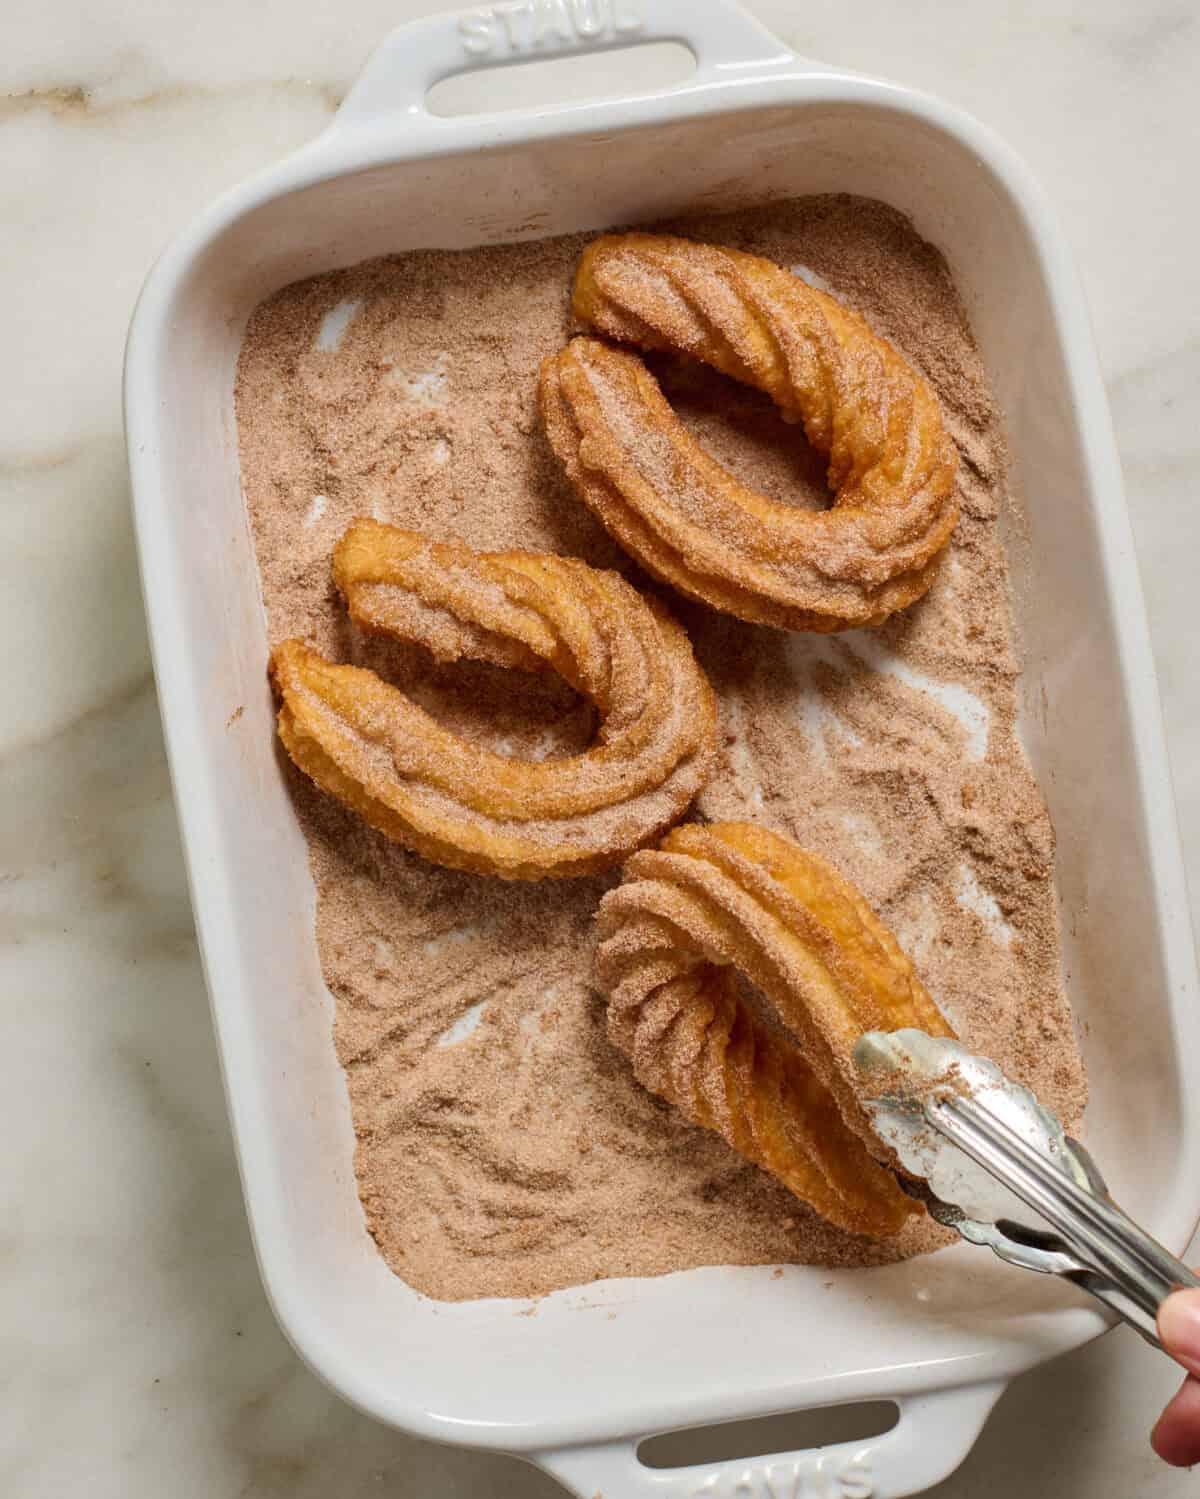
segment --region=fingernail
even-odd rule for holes
[[[1171,1354],[1189,1367],[1200,1368],[1200,1291],[1189,1290],[1172,1293],[1160,1306],[1157,1318],[1159,1334],[1164,1345]]]

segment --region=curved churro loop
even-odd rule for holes
[[[897,943],[854,886],[830,866],[787,839],[748,823],[676,827],[656,850],[637,853],[625,866],[624,883],[601,901],[598,975],[610,994],[608,1026],[612,1042],[629,1055],[639,1082],[676,1105],[689,1120],[719,1132],[734,1148],[776,1176],[827,1219],[853,1232],[881,1238],[898,1231],[916,1206],[874,1157],[885,1154],[858,1101],[851,1050],[863,1031],[916,1026],[936,1036],[952,1033]],[[764,1002],[760,1007],[738,988],[738,974],[755,985]]]
[[[529,669],[551,667],[594,704],[601,720],[596,743],[581,755],[538,762],[521,761],[474,745],[440,725],[401,691],[364,668],[332,664],[298,640],[283,642],[271,655],[271,673],[281,700],[278,724],[281,739],[298,768],[385,834],[440,864],[517,880],[580,875],[607,867],[653,839],[680,816],[710,772],[715,752],[716,702],[683,632],[662,606],[643,597],[620,577],[577,560],[524,552],[484,553],[364,519],[347,530],[335,553],[334,576],[355,621],[365,628],[423,644],[442,660],[470,658]]]
[[[937,398],[925,380],[858,315],[766,259],[669,235],[628,234],[602,237],[587,248],[578,267],[573,299],[575,315],[611,337],[645,348],[683,353],[769,395],[787,419],[801,422],[810,444],[827,457],[833,508],[815,513],[776,502],[744,486],[690,437],[638,356],[580,336],[542,363],[540,397],[546,432],[574,487],[614,537],[650,571],[690,596],[747,620],[789,629],[828,631],[876,623],[924,594],[957,519],[956,450],[943,425]]]

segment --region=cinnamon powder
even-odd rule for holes
[[[387,842],[286,766],[318,893],[317,938],[357,1135],[356,1166],[368,1226],[391,1268],[434,1297],[528,1296],[606,1276],[659,1273],[712,1263],[872,1264],[934,1241],[927,1224],[880,1245],[835,1231],[712,1134],[691,1127],[634,1082],[626,1059],[609,1045],[590,967],[594,909],[614,878],[516,885],[439,869]],[[936,387],[960,455],[961,521],[930,595],[876,632],[793,636],[745,624],[658,590],[684,624],[722,702],[723,757],[693,815],[763,821],[838,864],[894,930],[965,1043],[990,1055],[1073,1123],[1083,1110],[1084,1082],[1060,977],[1051,824],[1015,734],[1016,678],[999,516],[1009,506],[1001,422],[945,262],[900,215],[880,204],[839,195],[663,227],[769,256],[833,291],[904,352]],[[583,237],[506,246],[408,254],[295,283],[255,310],[239,357],[236,394],[243,481],[258,553],[271,642],[299,634],[332,657],[375,667],[454,729],[518,756],[574,753],[590,740],[593,713],[558,680],[479,665],[440,666],[419,649],[364,639],[350,628],[330,582],[330,551],[349,521],[361,513],[482,548],[520,547],[579,555],[656,591],[572,495],[538,427],[536,366],[570,333],[569,286]],[[650,361],[681,418],[739,478],[779,501],[826,505],[823,464],[765,398],[701,367],[657,357]]]

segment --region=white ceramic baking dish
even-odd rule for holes
[[[279,1321],[303,1358],[352,1403],[422,1437],[525,1453],[583,1495],[877,1496],[912,1494],[944,1477],[964,1456],[1008,1378],[1102,1331],[1102,1317],[1058,1285],[1009,1270],[967,1247],[874,1272],[713,1268],[556,1294],[521,1316],[511,1302],[432,1304],[389,1273],[365,1232],[352,1170],[352,1130],[312,933],[313,895],[302,841],[276,764],[259,585],[239,482],[231,377],[246,316],[262,297],[298,277],[412,247],[467,247],[833,189],[880,197],[902,210],[947,254],[1005,409],[1032,539],[1026,560],[1014,554],[1016,607],[1024,646],[1024,734],[1058,829],[1068,979],[1093,1080],[1087,1136],[1128,1208],[1177,1251],[1188,1241],[1200,1195],[1195,968],[1154,675],[1110,422],[1078,281],[1044,200],[1012,153],[967,117],[928,97],[795,58],[732,5],[681,0],[521,0],[401,28],[376,54],[329,129],[306,149],[220,200],[173,243],[149,278],[134,319],[126,363],[126,415],[146,604],[192,890],[249,1214],[264,1281]],[[429,85],[465,68],[593,47],[662,39],[684,41],[698,60],[694,76],[669,90],[538,110],[441,119],[425,107]],[[900,1424],[880,1438],[745,1462],[653,1471],[635,1457],[645,1434],[786,1410],[882,1398],[899,1403]]]

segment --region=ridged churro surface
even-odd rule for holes
[[[441,660],[474,659],[512,668],[551,668],[597,710],[597,741],[577,756],[530,761],[484,748],[446,727],[404,692],[362,666],[332,663],[299,639],[284,641],[273,652],[270,672],[281,702],[277,731],[293,760],[314,782],[384,834],[439,864],[521,881],[595,873],[653,839],[680,816],[706,779],[715,758],[715,699],[683,631],[659,602],[646,599],[616,574],[574,559],[522,551],[487,553],[367,519],[354,522],[336,548],[333,573],[352,620],[365,630],[421,645]]]
[[[924,594],[957,519],[956,454],[933,389],[905,358],[856,312],[764,257],[676,236],[637,233],[601,237],[585,249],[575,279],[572,309],[582,322],[625,345],[686,355],[770,396],[786,420],[800,424],[810,446],[827,458],[832,508],[812,513],[754,491],[705,451],[681,422],[638,355],[592,337],[577,337],[541,366],[541,406],[547,434],[575,489],[613,536],[653,574],[693,598],[749,621],[792,629],[829,631],[876,623]]]
[[[936,1036],[953,1034],[901,948],[855,887],[828,863],[781,835],[749,822],[677,826],[656,849],[636,854],[625,866],[623,884],[602,901],[597,973],[610,995],[608,1029],[613,1042],[630,1056],[637,1080],[675,1105],[688,1119],[715,1131],[832,1223],[879,1239],[898,1231],[916,1207],[875,1157],[885,1155],[860,1108],[860,1083],[849,1054],[865,1030],[916,1027]],[[750,982],[761,1003],[739,989],[738,978]]]

